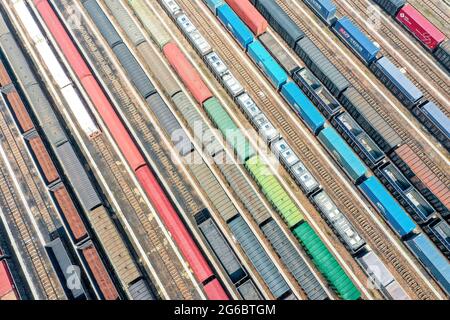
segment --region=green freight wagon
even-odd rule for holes
[[[268,200],[287,223],[290,228],[294,227],[295,225],[304,220],[304,216],[283,187],[281,185],[277,178],[271,173],[268,167],[258,156],[255,156],[245,162],[245,166],[257,183]]]
[[[331,287],[335,290],[339,297],[346,300],[355,300],[360,298],[361,294],[336,260],[315,232],[307,222],[304,222],[296,227],[293,231],[294,234],[298,239],[305,250],[312,259],[313,262],[329,283]]]
[[[242,163],[254,155],[255,155],[255,151],[250,144],[250,142],[243,134],[217,99],[213,97],[204,102],[203,105],[209,117],[217,128],[219,129],[226,140],[233,148]]]

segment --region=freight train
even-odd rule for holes
[[[34,72],[6,23],[2,19],[1,30],[1,42],[3,53],[16,76],[20,88],[49,143],[52,150],[64,174],[63,181],[68,181],[77,199],[76,203],[64,187],[61,187],[57,173],[51,165],[50,157],[44,154],[42,148],[36,149],[40,154],[38,160],[51,189],[67,223],[74,242],[89,267],[89,271],[98,284],[103,299],[118,299],[119,295],[108,271],[109,267],[102,262],[101,255],[93,243],[93,239],[99,239],[108,258],[113,270],[130,300],[144,297],[154,299],[146,280],[109,214],[97,189],[85,167],[82,163],[73,143],[69,139],[45,92],[41,88],[39,80],[34,76]],[[26,4],[22,1],[17,1],[14,5],[17,15],[34,44],[45,66],[50,70],[56,84],[62,89],[69,88],[64,96],[68,105],[72,111],[79,113],[77,117],[84,132],[92,139],[101,134],[80,98],[62,65],[49,45]],[[15,100],[13,110],[22,121],[21,128],[29,128],[31,124],[25,108]],[[62,262],[67,260],[63,248],[60,244],[47,244],[57,261]],[[78,214],[78,207],[86,213],[96,235],[90,235],[83,218]],[[136,292],[135,287],[140,287],[139,296],[135,296]],[[58,250],[52,250],[57,246]],[[142,295],[143,290],[146,294]]]
[[[195,277],[202,285],[208,298],[213,299],[228,299],[228,295],[219,281],[214,274],[203,254],[186,228],[168,197],[147,163],[138,147],[124,125],[107,97],[74,43],[65,29],[51,5],[48,1],[36,0],[34,4],[43,21],[54,38],[59,48],[97,110],[125,158],[127,162],[135,173],[138,180],[156,211],[171,234],[176,244],[191,268]],[[114,38],[117,34],[111,33],[111,44],[121,56],[127,56],[127,50],[120,38]],[[150,81],[135,84],[140,88],[139,92],[147,98],[151,97],[155,92],[153,85]],[[110,221],[99,215],[98,224],[107,224],[104,226],[106,241],[111,242],[115,239],[106,238],[111,235],[106,231]],[[135,272],[137,278],[126,284],[130,290],[135,280],[139,281],[140,272]],[[147,289],[149,298],[153,297],[151,291]],[[137,290],[140,296],[141,291]]]
[[[356,156],[334,129],[325,124],[326,120],[297,86],[288,80],[288,75],[285,71],[265,49],[258,40],[254,39],[252,34],[243,21],[223,16],[235,14],[232,10],[221,8],[229,6],[223,1],[206,1],[208,6],[246,51],[258,67],[265,73],[267,77],[310,129],[318,138],[347,174],[400,237],[405,240],[418,237],[416,224],[376,178],[368,175],[368,168]],[[348,139],[351,144],[373,168],[380,164],[384,155],[382,149],[372,149],[375,145],[368,136],[360,136],[363,131],[356,123],[348,113],[337,113],[334,107],[332,120]],[[320,60],[315,60],[317,55],[308,55],[310,51],[315,51],[310,42],[299,28],[289,23],[290,19],[286,17],[273,23],[274,17],[285,15],[280,8],[265,7],[270,1],[259,1],[256,7],[264,15],[269,18],[269,25],[285,31],[279,35],[294,44],[296,39],[300,39],[296,45],[302,48],[297,51],[302,52],[306,62],[309,58],[310,65],[314,68],[321,69]],[[428,218],[435,212],[426,200],[408,183],[402,191],[398,193],[401,203],[413,211],[413,216],[420,220],[421,213]],[[439,260],[442,256],[435,246],[428,246],[427,250],[432,255],[436,255],[436,260],[419,259],[446,291],[448,294],[450,274],[445,264],[439,264]],[[330,87],[341,93],[350,86],[345,78],[339,82],[339,74],[330,78]],[[390,169],[394,166],[385,160],[380,172],[381,179],[385,175],[392,177]],[[391,190],[403,187],[394,175],[392,183],[386,183]],[[434,262],[439,268],[428,267]],[[301,45],[300,42],[305,39],[309,41]],[[294,68],[294,73],[300,72],[299,68]],[[255,104],[251,110],[259,110]],[[232,24],[228,21],[240,21]],[[255,21],[261,21],[256,16]],[[247,6],[243,2],[240,6]],[[414,251],[413,246],[408,247]],[[219,14],[222,10],[226,13]],[[384,166],[390,166],[387,170]],[[333,106],[337,105],[336,101]]]
[[[436,104],[425,99],[423,94],[388,58],[381,55],[379,46],[371,41],[349,18],[344,16],[339,19],[336,15],[336,7],[331,0],[305,0],[305,2],[357,56],[361,59],[389,90],[391,90],[400,102],[412,112],[425,127],[446,149],[450,151],[450,119]],[[440,61],[450,60],[449,56],[444,54],[448,51],[448,44],[444,43],[445,36],[413,7],[404,1],[384,0],[377,1],[376,2],[389,13],[393,15],[398,12],[396,16],[398,21],[415,35],[427,49],[435,53],[435,57],[440,57]]]
[[[311,258],[314,263],[340,297],[346,299],[357,299],[360,295],[356,288],[314,231],[305,220],[302,214],[275,176],[270,174],[270,170],[265,163],[258,155],[219,101],[212,94],[197,72],[187,60],[183,53],[179,49],[176,56],[166,55],[171,65],[180,77],[199,104],[203,106],[209,117],[231,146],[236,154],[274,208],[280,214]],[[259,128],[260,134],[266,142],[272,142],[279,139],[278,134],[273,135],[273,127],[265,116],[258,111],[248,94],[241,90],[233,91],[227,90],[230,95],[243,106],[244,112],[255,115],[255,126]],[[196,38],[199,42],[191,40],[190,33],[199,32],[192,23],[177,23],[180,19],[185,22],[189,19],[175,1],[161,1],[162,6],[179,26],[185,36],[196,49],[200,44],[206,47],[204,38]],[[213,51],[208,51],[202,57],[220,83],[227,89],[227,82],[222,75],[231,73],[218,54]],[[254,217],[279,254],[281,249],[278,238],[270,237],[268,224],[273,225],[273,221],[267,217]],[[309,179],[310,175],[306,169],[301,163],[296,163],[297,179]],[[224,19],[235,22],[240,20],[230,10],[226,10],[222,13]],[[243,44],[254,38],[251,34],[243,33],[239,36]],[[229,221],[230,224],[240,224],[238,219]],[[238,232],[242,227],[235,227]],[[240,84],[234,88],[242,88]],[[306,185],[311,186],[306,180]],[[236,32],[240,31],[233,28]],[[167,49],[166,45],[163,50]]]

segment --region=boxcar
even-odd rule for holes
[[[401,237],[408,235],[416,229],[416,225],[414,222],[377,179],[374,176],[370,177],[359,185],[363,193],[367,198],[397,233]]]
[[[252,33],[248,28],[230,7],[229,5],[225,4],[218,7],[217,10],[217,16],[219,19],[235,38],[242,47],[246,49],[249,44],[253,41],[254,37]]]
[[[412,34],[427,48],[431,51],[434,51],[445,39],[445,35],[415,8],[411,4],[407,4],[399,10],[396,16],[397,21],[402,25]]]
[[[348,17],[343,17],[334,23],[333,29],[344,42],[350,48],[368,65],[375,59],[380,50],[380,48],[373,43]]]
[[[364,164],[335,130],[331,127],[327,127],[319,133],[318,138],[327,149],[333,156],[343,169],[353,181],[357,182],[365,178],[366,174],[367,176],[368,168]]]
[[[409,240],[405,241],[406,244],[427,270],[436,280],[447,294],[450,294],[450,265],[448,260],[444,257],[427,237],[423,234],[420,234]]]
[[[388,58],[382,57],[377,61],[370,66],[371,69],[374,73],[389,89],[406,107],[411,108],[418,103],[423,96],[423,93],[414,85],[412,81],[407,78]]]

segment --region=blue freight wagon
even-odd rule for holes
[[[377,61],[370,66],[371,69],[374,73],[386,86],[406,107],[411,108],[418,103],[419,100],[423,97],[423,93],[386,57],[382,57]]]
[[[226,4],[217,8],[217,16],[220,20],[245,50],[249,44],[253,42],[254,36],[250,30],[240,18],[236,14],[230,7],[230,6]]]
[[[397,233],[401,237],[408,235],[416,229],[416,225],[414,222],[389,193],[379,180],[372,176],[359,185],[360,188],[367,198],[373,205],[383,216],[386,220]]]
[[[323,21],[329,24],[330,24],[334,21],[337,9],[336,10],[336,5],[330,0],[304,0],[304,1],[310,8],[314,10]]]
[[[342,39],[343,39],[348,46],[368,65],[377,58],[376,57],[380,50],[380,48],[373,43],[349,18],[344,16],[333,24],[333,29],[338,35]]]
[[[414,254],[420,261],[428,271],[436,280],[441,286],[447,294],[450,294],[450,263],[439,251],[427,237],[423,234],[420,234],[405,242],[407,245]]]
[[[225,1],[223,0],[204,0],[204,1],[210,9],[214,14],[215,15],[217,15],[217,9],[221,6],[225,4]]]
[[[283,96],[287,101],[295,110],[312,131],[315,135],[323,128],[325,123],[325,119],[317,109],[307,97],[303,93],[296,84],[292,82],[288,82],[282,87],[281,92]]]
[[[285,83],[287,82],[288,76],[284,70],[274,59],[261,43],[261,42],[255,39],[248,47],[248,54],[252,59],[263,71],[269,78],[272,84],[278,89]]]
[[[366,176],[368,169],[337,132],[331,127],[327,127],[320,132],[318,136],[319,140],[325,145],[328,150],[336,159],[347,174],[356,182],[360,181],[362,179]]]
[[[418,116],[421,121],[434,136],[438,140],[450,151],[450,119],[439,109],[437,105],[432,102],[428,102],[419,109],[419,114]]]

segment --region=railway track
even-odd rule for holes
[[[371,29],[371,12],[367,10],[368,2],[367,0],[352,1],[351,7],[347,2],[338,1],[336,3],[341,12],[354,19],[362,30],[365,30],[368,36],[381,44],[381,53],[399,66],[404,67],[411,76],[409,77],[414,83],[424,94],[427,99],[436,103],[449,118],[450,114],[449,106],[450,94],[449,76],[437,65],[433,68],[426,60],[421,57],[420,52],[409,46],[406,40],[403,40],[389,24],[386,20],[382,18],[378,19],[376,24]],[[401,59],[397,55],[406,56],[412,67],[409,68],[405,66]],[[381,42],[389,39],[389,45],[386,46]],[[433,89],[439,91],[439,94],[433,93]],[[357,7],[357,15],[352,7]],[[418,81],[418,80],[422,75],[424,80]],[[417,67],[418,71],[412,70]],[[379,35],[374,35],[375,31]],[[399,30],[401,33],[405,30]]]
[[[40,286],[44,296],[38,298],[53,300],[60,299],[64,299],[64,294],[59,286],[56,276],[49,260],[44,257],[45,253],[39,245],[44,245],[38,241],[39,237],[33,229],[30,217],[26,217],[26,210],[23,205],[18,201],[19,197],[11,179],[15,179],[6,172],[6,165],[0,159],[0,202],[3,210],[9,214],[9,220],[14,226],[20,238],[20,243],[26,255],[32,266],[34,274],[39,283],[34,285]],[[14,136],[3,115],[4,109],[0,113],[0,124],[2,148],[14,158],[11,163],[20,167],[21,171],[21,177],[24,181],[17,181],[21,184],[24,182],[32,184],[31,188],[36,192],[40,192],[34,183],[31,173],[27,170],[21,151],[17,145],[17,141],[21,138]],[[48,215],[45,218],[39,217],[42,209],[46,209],[41,200],[37,199],[38,195],[34,194],[30,202],[35,206],[31,211],[38,219],[42,219],[55,227]],[[22,169],[29,173],[27,174],[22,174]]]
[[[278,0],[277,3],[289,16],[305,33],[314,43],[330,60],[337,68],[363,96],[368,102],[387,122],[414,151],[419,154],[421,159],[431,167],[433,172],[438,175],[445,178],[446,181],[450,181],[448,173],[448,165],[446,161],[439,161],[438,156],[431,152],[431,150],[425,150],[422,143],[416,139],[414,133],[406,131],[400,121],[391,116],[392,111],[385,107],[383,102],[376,99],[377,94],[370,93],[366,90],[367,86],[364,82],[356,77],[351,67],[343,61],[339,59],[339,55],[329,47],[329,43],[312,33],[311,26],[307,25],[302,18],[288,3],[292,3],[292,0]]]
[[[205,17],[200,14],[198,9],[192,1],[184,0],[179,2],[192,21],[221,56],[233,72],[239,79],[256,101],[257,105],[268,114],[277,128],[281,129],[283,136],[288,138],[290,144],[305,162],[310,170],[315,173],[315,177],[320,177],[321,183],[333,197],[337,204],[348,213],[348,217],[353,220],[367,240],[371,243],[371,247],[379,251],[384,259],[388,261],[408,286],[413,294],[420,299],[431,299],[434,295],[421,281],[417,281],[413,268],[400,258],[393,246],[388,242],[379,228],[370,223],[366,214],[356,206],[350,194],[342,188],[333,175],[319,159],[321,158],[310,147],[288,119],[280,110],[279,106],[266,95],[262,86],[256,82],[242,62],[233,53],[225,42],[217,33]]]

